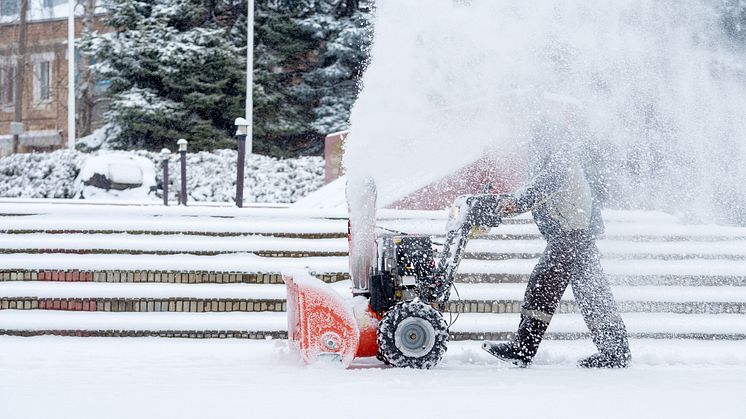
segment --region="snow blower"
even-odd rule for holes
[[[350,269],[353,284],[351,301],[339,295],[327,284],[305,272],[285,272],[283,277],[287,287],[288,339],[306,363],[311,363],[321,358],[339,359],[346,368],[355,358],[375,356],[390,366],[428,369],[436,365],[446,352],[449,335],[448,325],[443,316],[449,300],[456,271],[469,238],[478,232],[502,224],[496,210],[503,195],[467,195],[457,198],[450,210],[444,243],[437,244],[431,236],[391,233],[375,234],[375,184],[367,180],[360,188],[354,188],[359,197],[351,197],[348,185]]]

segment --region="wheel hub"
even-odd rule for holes
[[[410,317],[403,320],[398,326],[395,333],[395,345],[406,356],[418,358],[427,355],[433,348],[435,341],[435,331],[431,323],[424,319],[417,317]]]

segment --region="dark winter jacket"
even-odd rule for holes
[[[582,160],[581,145],[566,128],[558,125],[547,124],[534,132],[530,143],[529,158],[531,180],[515,193],[515,197],[519,212],[532,211],[536,223],[541,233],[547,240],[560,239],[570,233],[584,233],[592,237],[602,234],[604,229],[599,206],[587,179]]]

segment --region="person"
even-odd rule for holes
[[[604,230],[599,203],[595,201],[591,186],[585,172],[580,144],[568,124],[542,122],[532,130],[529,148],[529,172],[532,178],[522,188],[499,203],[497,211],[505,216],[512,216],[531,211],[538,229],[548,244],[531,274],[525,293],[518,330],[510,341],[502,343],[484,341],[483,349],[500,359],[525,367],[531,363],[567,286],[571,284],[576,302],[599,352],[578,361],[578,366],[590,368],[622,368],[627,366],[631,359],[626,328],[617,308],[601,265],[596,239]]]

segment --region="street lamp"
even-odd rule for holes
[[[76,132],[75,109],[75,31],[75,12],[76,0],[68,0],[68,43],[67,47],[68,69],[68,97],[67,106],[68,104],[67,115],[68,145],[70,150],[75,150]]]
[[[181,172],[181,183],[180,200],[180,204],[185,206],[187,205],[186,178],[186,154],[188,142],[184,138],[177,140],[178,150],[180,154]]]
[[[162,161],[163,177],[163,205],[168,206],[169,179],[169,160],[171,153],[169,149],[163,148],[160,153]]]
[[[247,40],[246,89],[245,117],[247,121],[248,154],[252,154],[253,150],[253,64],[254,30],[254,0],[248,0],[247,21]]]
[[[240,117],[235,119],[235,125],[237,128],[236,135],[238,143],[237,172],[235,201],[238,208],[243,208],[243,203],[244,171],[246,147],[246,141],[249,128],[249,124],[244,118]]]

